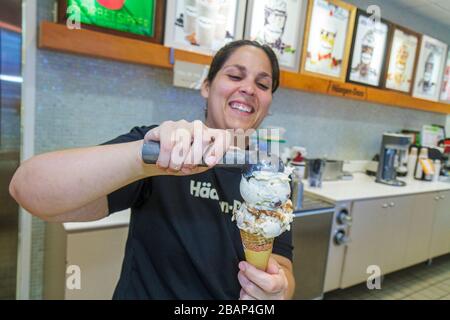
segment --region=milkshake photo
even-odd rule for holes
[[[422,99],[434,101],[439,101],[444,69],[446,62],[447,44],[431,37],[424,35],[422,39],[422,42],[419,59],[417,66],[414,90],[413,91],[413,96]]]
[[[383,21],[377,22],[372,18],[361,11],[358,11],[356,32],[354,36],[352,54],[350,61],[350,68],[348,78],[349,81],[372,86],[379,87],[381,78],[384,67],[387,46],[389,27],[387,23]]]
[[[165,46],[211,55],[228,42],[242,38],[244,25],[246,1],[228,0],[167,0],[167,7],[165,37]]]

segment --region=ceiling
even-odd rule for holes
[[[449,27],[450,27],[450,0],[391,0],[396,6],[407,9],[408,11],[412,11],[420,15],[438,22]]]

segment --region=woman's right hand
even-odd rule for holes
[[[144,141],[152,140],[160,142],[160,153],[156,164],[160,168],[165,170],[169,173],[176,173],[180,171],[184,174],[198,173],[204,171],[213,166],[221,159],[232,143],[232,134],[226,130],[209,128],[199,120],[189,122],[182,120],[180,121],[167,121],[162,123],[157,127],[149,131],[144,137]],[[208,167],[201,171],[197,166],[202,163],[203,158]]]

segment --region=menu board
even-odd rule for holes
[[[406,93],[410,93],[412,90],[417,52],[419,48],[420,40],[420,35],[411,31],[395,26],[391,42],[391,47],[388,59],[388,63],[385,82],[385,88]]]
[[[66,0],[66,17],[74,21],[78,21],[85,25],[93,26],[129,33],[146,37],[154,37],[155,33],[155,12],[156,0]]]
[[[355,32],[348,76],[348,81],[379,87],[385,60],[389,28],[388,24],[382,21],[378,21],[365,13],[358,11],[356,30]]]
[[[356,8],[341,1],[311,0],[309,4],[307,26],[305,32],[305,40],[302,64],[302,71],[303,73],[331,79],[344,81],[347,73],[348,59],[348,54],[350,49],[356,12]]]
[[[246,2],[246,0],[168,0],[167,3],[164,44],[166,46],[208,55],[212,55],[222,47],[229,42],[243,38]]]
[[[277,56],[281,68],[297,72],[299,68],[299,62],[302,49],[302,43],[307,4],[307,0],[250,0],[246,20],[245,39],[255,40],[263,44],[270,46]]]
[[[419,98],[434,101],[438,101],[441,93],[442,78],[445,64],[447,59],[447,45],[440,41],[431,37],[423,35],[421,49],[419,59],[417,66],[413,96]]]
[[[449,49],[446,65],[444,71],[444,75],[442,88],[441,95],[440,99],[444,102],[450,103],[450,51]]]

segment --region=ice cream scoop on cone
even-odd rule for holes
[[[268,261],[270,256],[272,252],[273,242],[274,238],[266,238],[262,236],[254,234],[249,233],[243,230],[240,230],[246,261],[253,265],[257,268],[264,271],[267,269]]]
[[[265,271],[271,254],[274,240],[275,237],[290,229],[290,224],[293,220],[293,209],[290,197],[289,172],[259,172],[255,171],[250,177],[243,176],[241,180],[240,189],[244,201],[238,209],[234,210],[232,220],[235,220],[240,231],[242,241],[246,260],[259,269]]]

